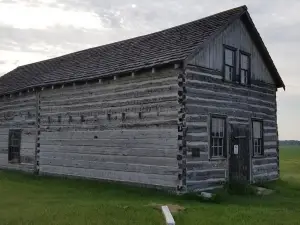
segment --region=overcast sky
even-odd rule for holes
[[[299,72],[300,56],[300,0],[274,0],[270,1],[254,0],[135,0],[0,0],[0,75],[2,75],[20,65],[21,65],[104,44],[152,32],[194,20],[224,10],[243,5],[247,5],[250,13],[286,85],[286,92],[279,90],[278,95],[278,118],[280,139],[300,139],[300,76]]]

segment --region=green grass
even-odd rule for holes
[[[234,224],[258,224],[263,225],[300,224],[300,147],[283,147],[280,152],[281,174],[281,180],[267,185],[277,191],[272,196],[237,196],[222,194],[221,203],[206,203],[181,197],[173,196],[153,190],[136,188],[117,184],[101,183],[93,181],[40,177],[13,172],[0,171],[0,225],[7,225],[22,224],[31,225],[40,224],[44,225],[81,224],[133,225],[164,224],[163,216],[159,210],[150,204],[176,204],[183,206],[185,210],[174,214],[177,225],[194,225],[203,224],[207,225]]]

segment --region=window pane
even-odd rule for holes
[[[218,147],[214,147],[213,150],[213,156],[218,156]]]
[[[223,147],[219,147],[218,150],[219,148],[218,155],[219,156],[223,156]]]
[[[219,138],[218,146],[222,146],[221,147],[223,146],[223,139],[221,138]]]
[[[241,69],[243,69],[248,70],[249,68],[249,57],[243,54],[241,54]]]
[[[234,66],[234,51],[227,49],[225,49],[225,64],[232,66]]]
[[[211,127],[212,131],[212,135],[215,136],[216,136],[217,128],[217,122],[215,118],[212,118],[212,129]]]
[[[245,80],[246,74],[244,70],[241,70],[241,72],[240,77],[241,75],[240,79],[241,77],[241,82],[242,84],[246,84]]]
[[[225,65],[225,80],[232,81],[233,73],[234,70],[233,67]]]
[[[219,119],[220,127],[220,133],[223,134],[224,132],[224,119],[219,118],[221,119]],[[224,135],[220,135],[221,137]]]
[[[253,121],[253,138],[261,138],[262,133],[261,130],[262,127],[261,122],[255,121]]]

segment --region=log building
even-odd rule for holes
[[[237,179],[251,183],[273,180],[279,178],[279,161],[276,90],[285,86],[247,10],[245,5],[185,24],[147,35],[81,51],[55,58],[19,67],[0,78],[0,168],[21,170],[41,174],[82,177],[123,182],[190,192],[217,188],[229,179]]]

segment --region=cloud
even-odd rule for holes
[[[59,24],[63,26],[72,26],[81,28],[92,29],[104,29],[101,20],[96,13],[81,11],[64,10],[60,8],[45,6],[41,4],[33,5],[22,1],[17,4],[1,3],[0,12],[0,23],[16,28],[25,29],[45,29]]]

